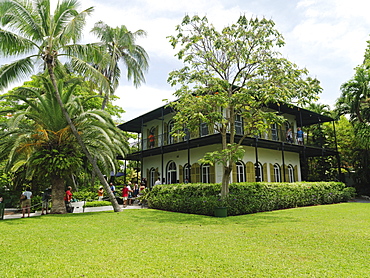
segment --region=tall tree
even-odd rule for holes
[[[53,85],[45,78],[41,78],[43,83],[41,88],[19,87],[14,91],[15,95],[3,95],[3,97],[11,97],[25,103],[24,109],[11,111],[12,115],[5,132],[0,137],[0,160],[6,158],[8,162],[7,168],[15,173],[21,166],[26,169],[27,180],[31,180],[33,176],[42,177],[52,183],[53,199],[52,213],[65,213],[65,206],[63,201],[66,177],[78,173],[82,170],[84,156],[72,133],[70,128],[55,98]],[[125,139],[122,134],[118,132],[109,114],[100,110],[85,110],[84,99],[73,95],[77,83],[64,89],[64,83],[61,79],[58,83],[58,88],[61,93],[62,100],[69,114],[78,128],[78,131],[85,135],[82,138],[90,153],[99,158],[100,167],[107,173],[116,168],[116,154],[124,155],[125,148],[121,143]],[[3,109],[3,113],[10,112]]]
[[[342,84],[341,89],[342,93],[336,104],[336,109],[339,115],[348,115],[355,132],[355,142],[352,147],[353,163],[356,172],[357,186],[362,193],[370,194],[370,190],[369,186],[370,180],[370,113],[370,65],[369,46],[365,54],[365,59],[364,63],[356,68],[355,71],[354,77]]]
[[[225,197],[228,193],[229,177],[235,162],[243,156],[244,150],[241,145],[246,136],[257,135],[270,127],[271,123],[281,123],[283,118],[267,108],[268,103],[291,103],[295,100],[299,105],[315,98],[320,89],[318,80],[307,77],[308,70],[301,69],[286,59],[282,58],[280,53],[275,50],[284,45],[283,36],[275,29],[273,20],[253,18],[249,20],[245,16],[241,16],[236,23],[217,31],[213,25],[209,24],[207,18],[185,16],[181,24],[176,27],[177,35],[169,37],[171,43],[174,48],[180,47],[176,56],[186,64],[183,68],[170,73],[168,81],[173,86],[180,84],[181,88],[177,90],[175,94],[179,100],[170,104],[176,110],[175,121],[175,129],[183,130],[185,126],[193,130],[198,129],[200,123],[206,123],[214,130],[220,133],[222,138],[222,150],[207,154],[204,161],[223,164],[223,172],[221,196]],[[235,122],[237,115],[244,119],[244,127],[243,136],[236,141],[235,132]],[[177,135],[184,136],[183,131]]]
[[[145,80],[144,74],[148,68],[148,55],[141,45],[136,44],[136,40],[141,37],[146,36],[146,32],[142,30],[137,30],[135,33],[130,31],[123,25],[119,27],[113,28],[101,21],[98,21],[95,25],[91,32],[97,36],[102,42],[98,44],[102,49],[105,54],[103,61],[96,66],[104,75],[109,81],[112,87],[110,93],[114,93],[117,88],[119,83],[119,79],[121,75],[121,71],[119,67],[119,63],[122,62],[126,68],[128,81],[132,79],[135,86],[140,86]],[[102,105],[103,110],[109,100],[110,94],[105,92],[104,101]]]
[[[122,211],[109,187],[109,186],[97,164],[89,152],[65,107],[63,103],[58,89],[55,71],[62,67],[58,57],[63,56],[70,60],[73,68],[86,76],[93,76],[105,90],[109,90],[111,84],[98,70],[93,67],[91,61],[96,61],[101,55],[100,51],[91,45],[82,45],[76,44],[81,36],[86,17],[93,11],[92,7],[80,12],[77,11],[79,4],[77,0],[65,0],[58,2],[54,14],[51,13],[50,0],[2,0],[0,4],[0,23],[3,28],[0,29],[0,53],[7,57],[12,56],[23,57],[0,68],[0,88],[5,88],[13,81],[28,75],[34,70],[37,61],[42,62],[43,68],[47,70],[54,88],[54,93],[63,114],[71,130],[82,150],[96,172],[108,195],[115,211]]]

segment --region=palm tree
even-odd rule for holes
[[[111,94],[115,91],[118,86],[119,80],[121,73],[120,69],[118,65],[121,60],[126,67],[127,75],[127,79],[130,80],[133,78],[133,82],[135,86],[140,86],[145,80],[144,72],[148,70],[148,55],[143,48],[135,43],[136,39],[140,37],[146,36],[146,32],[142,30],[138,30],[133,33],[127,29],[124,25],[114,28],[111,27],[99,20],[95,25],[91,32],[97,36],[102,41],[98,45],[103,48],[106,54],[103,62],[96,66],[109,81],[112,87]],[[105,94],[102,109],[104,109],[109,100],[109,94]]]
[[[111,84],[99,71],[92,66],[102,53],[93,45],[79,45],[75,43],[80,39],[86,16],[90,15],[93,10],[92,6],[81,12],[76,11],[79,6],[78,0],[65,0],[58,2],[54,14],[51,15],[50,0],[1,0],[0,5],[0,25],[4,28],[0,28],[0,53],[6,56],[25,56],[9,64],[0,67],[0,88],[5,88],[12,82],[31,74],[35,67],[37,60],[46,69],[52,82],[55,96],[63,114],[72,132],[105,189],[109,196],[115,211],[121,210],[102,173],[89,151],[71,119],[61,98],[56,79],[55,71],[62,68],[59,55],[69,59],[73,68],[85,76],[93,76],[104,90],[109,90]],[[93,63],[87,63],[86,57],[90,59]]]
[[[69,126],[53,93],[54,89],[52,83],[44,77],[40,77],[42,81],[42,88],[21,87],[15,90],[16,95],[6,95],[2,97],[10,97],[22,101],[26,104],[23,110],[14,111],[6,129],[0,138],[0,159],[8,159],[7,168],[15,172],[21,167],[26,168],[28,180],[34,176],[41,176],[49,179],[52,185],[53,199],[52,213],[65,213],[65,207],[63,199],[66,177],[81,171],[83,164],[83,154],[80,146],[76,143],[76,139]],[[116,154],[123,155],[126,148],[122,143],[124,139],[122,134],[118,132],[109,114],[101,110],[84,110],[84,103],[80,98],[73,95],[77,82],[65,89],[62,79],[58,83],[58,88],[63,102],[79,133],[83,134],[82,139],[89,152],[98,158],[101,167],[107,172],[116,167]]]

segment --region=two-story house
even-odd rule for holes
[[[169,107],[163,106],[118,126],[122,130],[139,134],[137,151],[128,155],[123,159],[141,161],[141,176],[147,178],[149,186],[153,186],[155,181],[160,178],[163,183],[201,182],[206,183],[222,182],[222,165],[199,164],[199,160],[208,152],[221,148],[221,135],[211,130],[207,124],[200,123],[198,132],[189,133],[180,139],[171,135],[173,128],[173,116],[175,112]],[[261,135],[248,137],[243,142],[245,153],[243,159],[237,162],[232,172],[231,182],[248,182],[259,181],[290,182],[306,180],[307,174],[306,165],[308,157],[325,156],[333,156],[339,154],[334,150],[317,145],[313,146],[306,144],[304,135],[301,143],[297,135],[297,131],[313,124],[333,121],[332,118],[293,106],[271,104],[268,108],[278,111],[287,121],[283,126],[273,125]],[[241,138],[243,131],[243,118],[236,116],[236,134]]]

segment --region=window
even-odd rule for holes
[[[271,130],[272,140],[278,141],[278,133],[277,124],[272,124],[271,126]]]
[[[295,182],[294,175],[294,169],[292,165],[288,165],[288,172],[289,182]]]
[[[203,183],[210,183],[210,166],[209,164],[205,164],[201,166],[202,182]]]
[[[173,131],[174,123],[175,122],[171,121],[168,124],[168,144],[173,144],[174,142],[174,138],[172,134],[170,133]]]
[[[259,163],[255,164],[255,165],[256,181],[258,182],[263,181],[263,169],[261,164]]]
[[[153,187],[156,180],[155,172],[156,172],[154,168],[151,168],[150,171],[150,182],[149,180],[150,184],[150,188],[151,188]]]
[[[281,182],[280,166],[278,164],[274,164],[274,181],[277,182]]]
[[[185,182],[183,183],[190,182],[190,168],[189,164],[186,164],[183,169],[183,180],[184,178],[183,182]]]
[[[208,135],[208,124],[206,123],[201,123],[200,128],[200,136],[204,136]]]
[[[176,166],[175,162],[171,161],[167,166],[167,184],[173,184],[177,182]]]
[[[245,166],[243,162],[240,161],[236,163],[237,180],[237,182],[245,182],[246,180],[245,170]]]
[[[188,141],[190,138],[190,130],[189,132],[188,128],[184,128],[185,137],[184,135],[183,139],[184,141]]]
[[[235,131],[237,135],[242,135],[244,134],[243,129],[243,124],[242,117],[240,115],[236,115],[235,118]]]

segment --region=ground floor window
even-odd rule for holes
[[[176,165],[176,164],[172,161],[168,163],[167,168],[167,184],[172,184],[177,183]]]
[[[281,182],[281,177],[280,166],[278,164],[274,164],[274,181],[277,182]]]
[[[289,182],[295,182],[294,175],[294,169],[292,165],[288,165],[288,172]]]
[[[237,180],[237,182],[244,182],[246,181],[245,166],[243,162],[240,161],[236,163]]]
[[[263,169],[261,163],[256,163],[255,166],[256,181],[259,182],[263,181]]]
[[[186,164],[183,169],[183,180],[184,178],[183,182],[185,183],[190,182],[190,168],[189,164]]]
[[[203,164],[201,168],[202,178],[202,182],[205,183],[210,183],[210,165],[208,164],[204,164],[204,166]]]

